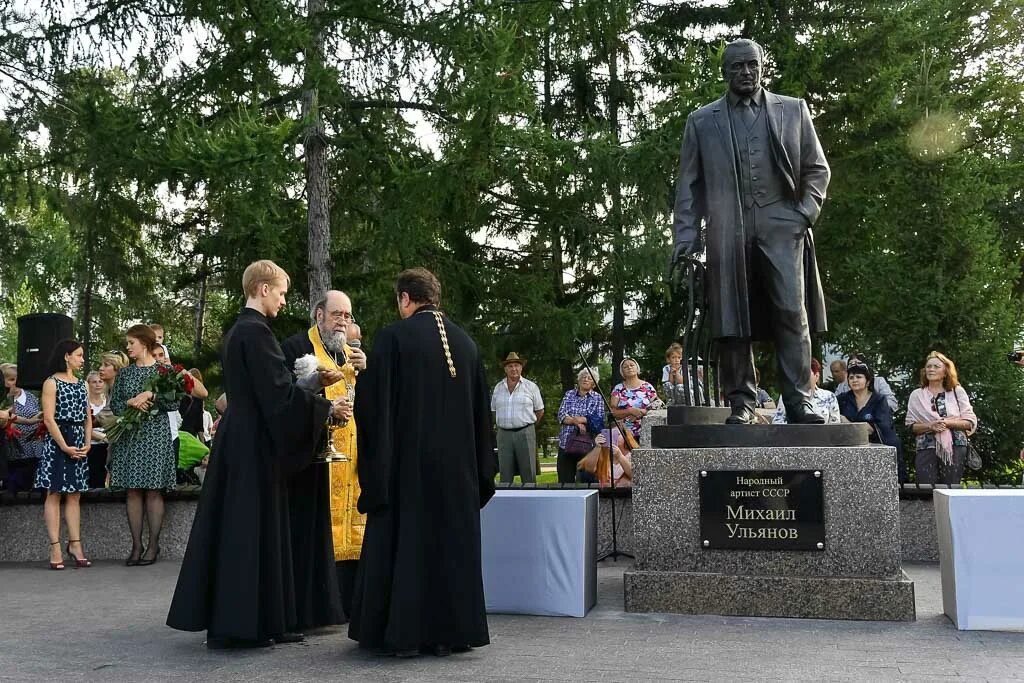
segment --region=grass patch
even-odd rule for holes
[[[536,481],[537,484],[557,484],[558,482],[557,472],[546,472],[538,475]],[[521,479],[518,475],[513,478],[513,484],[522,484]],[[495,482],[498,482],[498,476],[495,477]]]

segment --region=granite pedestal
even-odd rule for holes
[[[632,451],[635,570],[625,573],[625,608],[631,612],[646,612],[904,621],[915,619],[913,584],[902,571],[900,552],[899,505],[895,461],[890,447],[872,445],[847,447],[782,447],[665,449],[643,448]],[[765,550],[732,550],[704,548],[700,536],[699,479],[703,470],[818,470],[823,476],[825,539],[823,550],[797,551]]]

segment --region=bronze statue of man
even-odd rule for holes
[[[824,300],[814,252],[812,229],[824,200],[831,174],[804,101],[771,93],[761,86],[763,48],[752,40],[738,40],[726,46],[722,72],[729,89],[723,97],[689,114],[684,131],[674,209],[674,260],[693,258],[702,251],[701,224],[705,232],[707,277],[705,285],[719,361],[720,382],[732,411],[727,423],[744,424],[755,422],[755,380],[751,341],[775,341],[782,392],[789,423],[815,424],[824,421],[811,410],[811,333],[827,330]]]

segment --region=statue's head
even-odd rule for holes
[[[748,96],[760,86],[764,54],[763,49],[757,42],[747,39],[741,39],[729,43],[726,47],[723,58],[723,76],[733,94],[741,96]]]

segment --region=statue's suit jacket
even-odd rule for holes
[[[674,238],[676,244],[696,245],[698,252],[701,224],[705,226],[708,276],[705,285],[710,303],[713,336],[772,339],[771,329],[758,315],[765,307],[750,304],[759,295],[757,283],[749,282],[751,253],[748,236],[753,226],[745,226],[736,152],[727,95],[689,114],[686,124],[681,151],[674,209]],[[814,252],[812,225],[816,222],[826,193],[830,172],[804,100],[778,95],[764,89],[764,105],[771,141],[772,162],[776,172],[781,172],[792,195],[786,200],[807,219],[808,227],[804,240],[804,259],[805,303],[811,332],[826,331],[827,323],[822,289]]]

